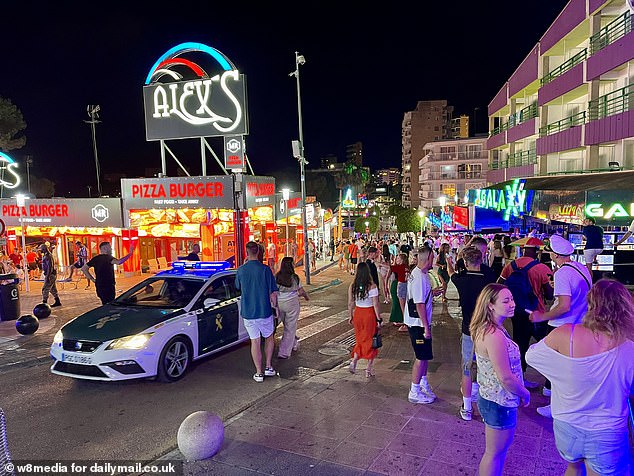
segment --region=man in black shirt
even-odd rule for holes
[[[466,268],[460,272],[456,272],[451,259],[447,259],[448,270],[451,280],[457,288],[462,312],[462,334],[461,338],[462,358],[462,371],[461,387],[463,398],[463,404],[460,410],[461,417],[468,421],[472,419],[472,388],[471,369],[473,361],[474,348],[469,329],[477,298],[486,285],[495,282],[495,273],[482,273],[482,251],[474,247],[468,247],[463,250],[463,257]]]
[[[186,256],[185,260],[190,261],[200,261],[199,252],[200,254],[200,245],[196,243],[192,247],[192,251],[190,254]]]
[[[368,265],[372,279],[376,285],[378,289],[381,289],[381,284],[379,280],[377,267],[374,261],[377,257],[378,249],[373,246],[369,246],[368,250],[366,262]]]
[[[95,256],[82,267],[82,270],[88,279],[95,283],[96,292],[101,301],[104,305],[114,300],[115,296],[115,286],[114,265],[121,265],[131,257],[134,251],[135,243],[131,243],[130,251],[127,255],[120,259],[113,257],[110,242],[102,242],[99,246],[100,254]],[[95,276],[93,277],[89,270],[90,266],[95,269]]]

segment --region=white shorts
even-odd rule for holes
[[[603,249],[585,249],[584,252],[585,263],[593,263],[596,257],[597,256],[603,252]]]
[[[274,330],[274,320],[272,315],[271,317],[258,319],[243,319],[244,325],[251,340],[260,338],[260,334],[265,338],[269,337],[273,334]]]

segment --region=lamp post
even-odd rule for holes
[[[369,221],[365,221],[366,233],[368,240],[370,236],[369,224]]]
[[[296,70],[289,75],[296,77],[298,117],[299,141],[299,156],[298,158],[300,165],[301,198],[302,202],[302,221],[304,232],[304,260],[306,283],[310,285],[310,263],[308,259],[308,243],[307,239],[308,231],[308,227],[306,211],[305,166],[306,162],[304,152],[304,144],[302,122],[301,95],[300,90],[300,83],[299,66],[305,64],[305,58],[296,51],[295,56]]]
[[[290,196],[290,190],[287,188],[282,189],[282,193],[284,202],[285,210],[285,224],[286,246],[286,252],[285,256],[289,256],[289,216],[288,203]]]
[[[422,242],[423,234],[423,225],[425,214],[424,210],[419,208],[418,215],[420,219],[420,238]]]
[[[28,266],[26,250],[26,245],[25,238],[26,230],[24,222],[24,217],[22,214],[22,210],[26,210],[26,205],[25,207],[27,197],[25,195],[19,194],[15,196],[17,205],[20,211],[21,233],[22,248],[23,260],[23,271],[25,283],[25,288],[26,292],[29,292],[29,283]]]
[[[446,196],[442,195],[438,198],[441,208],[441,216],[440,214],[441,222],[441,241],[444,237],[444,212],[446,204],[447,198]]]

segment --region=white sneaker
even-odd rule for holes
[[[543,387],[542,392],[543,395],[548,397],[551,396],[551,389],[549,389],[545,387]]]
[[[253,378],[256,382],[261,383],[264,381],[264,376],[263,374],[255,373],[253,376]]]
[[[296,335],[292,350],[294,351],[298,351],[300,346],[300,342],[298,337]]]
[[[435,400],[421,392],[417,392],[410,390],[408,396],[408,400],[410,403],[419,404],[429,404],[431,403]]]
[[[552,416],[551,405],[541,407],[537,407],[537,413],[544,417],[552,419],[553,418]]]
[[[436,396],[432,390],[428,382],[426,383],[422,381],[421,380],[420,385],[421,391],[429,397],[436,400]]]
[[[460,415],[463,420],[467,421],[471,421],[472,419],[472,410],[467,410],[462,406],[461,405],[460,411]]]
[[[277,374],[277,373],[274,369],[269,367],[270,368],[266,368],[264,372],[264,375],[268,377],[276,376]]]

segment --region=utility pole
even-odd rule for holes
[[[91,125],[92,137],[93,150],[95,162],[97,183],[97,192],[99,197],[101,197],[102,193],[100,182],[100,169],[97,150],[96,137],[96,124],[102,121],[97,120],[99,118],[98,114],[100,110],[100,105],[87,105],[87,112],[90,119],[89,121],[83,121]]]

